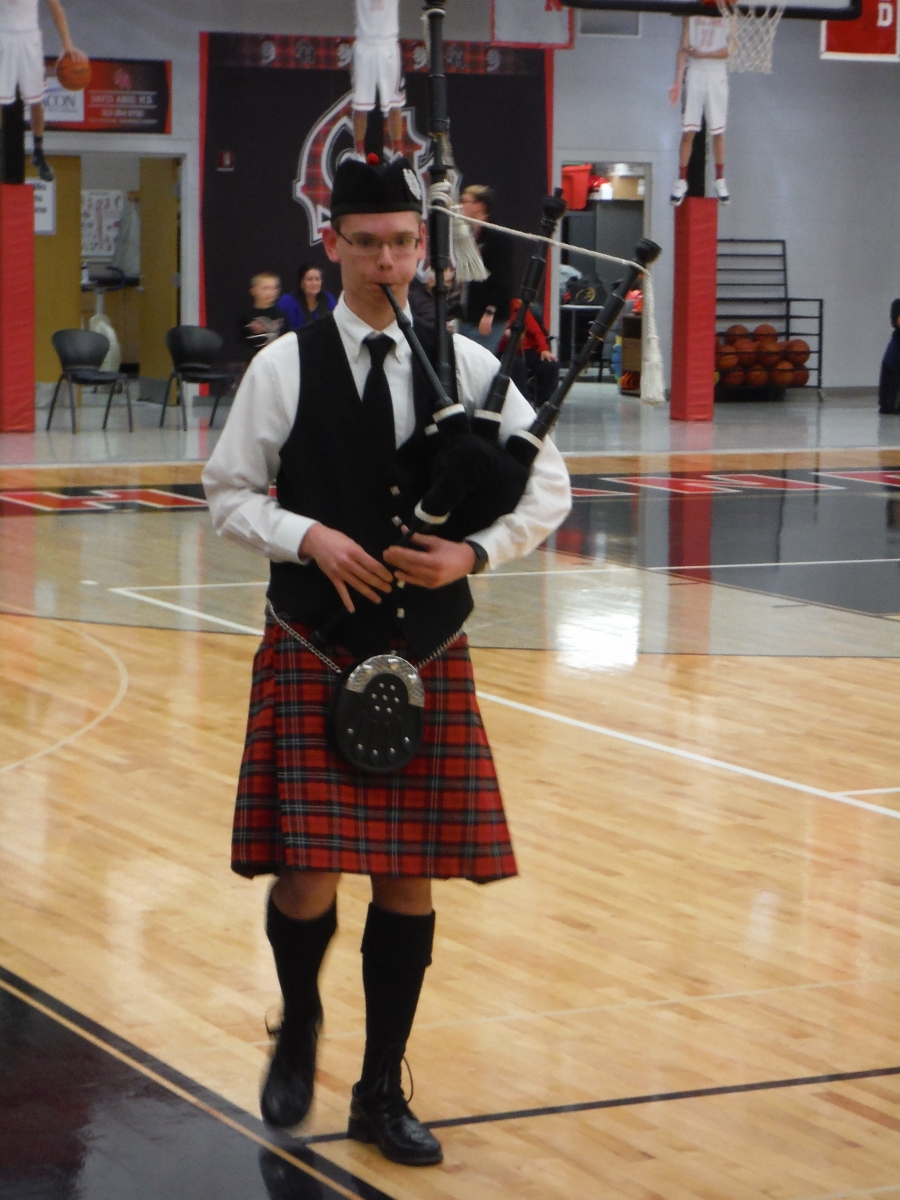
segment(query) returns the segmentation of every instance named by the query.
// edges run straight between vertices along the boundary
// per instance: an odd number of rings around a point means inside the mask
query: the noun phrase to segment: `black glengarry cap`
[[[399,156],[385,165],[375,154],[370,154],[365,162],[357,159],[347,159],[337,168],[332,191],[330,213],[332,218],[359,213],[422,212],[423,206],[422,188],[408,160]]]

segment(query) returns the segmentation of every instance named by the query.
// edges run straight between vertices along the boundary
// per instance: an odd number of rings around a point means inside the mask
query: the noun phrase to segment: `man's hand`
[[[63,52],[60,56],[60,59],[64,57],[69,57],[75,62],[88,62],[88,57],[84,52],[70,44],[64,48]]]
[[[677,83],[670,87],[668,94],[670,105],[675,106],[679,103],[681,94],[681,85]]]
[[[476,561],[475,552],[469,544],[452,542],[431,535],[415,534],[412,539],[416,547],[391,546],[384,552],[384,559],[394,570],[398,581],[432,589],[447,585],[471,573]]]
[[[310,527],[299,548],[299,557],[312,558],[334,585],[346,610],[352,613],[356,610],[347,587],[352,588],[376,604],[382,602],[379,593],[390,593],[393,583],[393,577],[387,568],[369,555],[353,540],[339,531],[318,523]]]
[[[491,333],[493,324],[493,314],[485,312],[481,318],[478,325],[479,334],[484,337],[488,337]]]
[[[551,350],[541,351],[540,357],[542,361],[556,361],[556,356]]]

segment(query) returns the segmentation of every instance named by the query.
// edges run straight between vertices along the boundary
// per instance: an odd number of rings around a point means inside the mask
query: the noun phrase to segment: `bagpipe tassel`
[[[641,377],[641,401],[651,405],[663,404],[666,400],[663,362],[655,316],[654,292],[652,276],[652,271],[645,269],[643,288],[643,335]]]
[[[456,215],[459,211],[459,207],[455,202],[455,173],[451,173],[451,178],[431,185],[428,195],[429,203],[443,205],[453,216],[451,223],[451,254],[455,267],[455,276],[458,283],[483,281],[489,276],[485,268],[469,223]]]

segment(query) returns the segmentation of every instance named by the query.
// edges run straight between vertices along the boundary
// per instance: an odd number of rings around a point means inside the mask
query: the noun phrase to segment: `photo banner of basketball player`
[[[163,60],[91,59],[91,81],[83,91],[70,91],[61,86],[55,75],[56,58],[45,58],[46,92],[43,103],[47,125],[58,130],[122,133],[171,133],[171,62]]]
[[[308,263],[322,270],[325,290],[336,297],[340,290],[340,272],[326,257],[321,241],[336,166],[354,147],[350,67],[354,38],[216,34],[201,34],[201,109],[204,113],[202,227],[205,323],[225,337],[224,358],[235,362],[246,356],[238,316],[247,307],[250,278],[261,270],[278,273],[285,291],[294,290],[299,265]],[[548,186],[545,51],[458,41],[445,44],[445,63],[452,144],[463,182],[492,185],[497,191],[496,220],[519,229],[537,230]],[[431,148],[425,133],[429,58],[423,41],[400,40],[406,94],[400,147],[424,185]],[[517,273],[523,271],[532,249],[516,244]]]
[[[821,59],[867,62],[900,62],[900,26],[898,22],[898,0],[862,0],[862,11],[859,19],[851,23],[826,21],[822,23],[820,55]]]
[[[491,0],[491,42],[500,45],[568,49],[574,45],[574,12],[563,5],[562,0]]]

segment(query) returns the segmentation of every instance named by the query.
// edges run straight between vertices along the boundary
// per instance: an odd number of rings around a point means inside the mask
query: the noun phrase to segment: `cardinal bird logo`
[[[335,173],[342,160],[354,153],[352,114],[352,92],[348,92],[331,106],[311,129],[303,144],[293,185],[293,197],[305,210],[309,222],[311,246],[320,242],[322,228],[330,222],[329,202]],[[418,133],[415,123],[415,108],[405,108],[403,112],[403,137],[397,151],[411,162],[418,188],[424,188],[423,176],[429,164],[431,153],[430,142]]]

